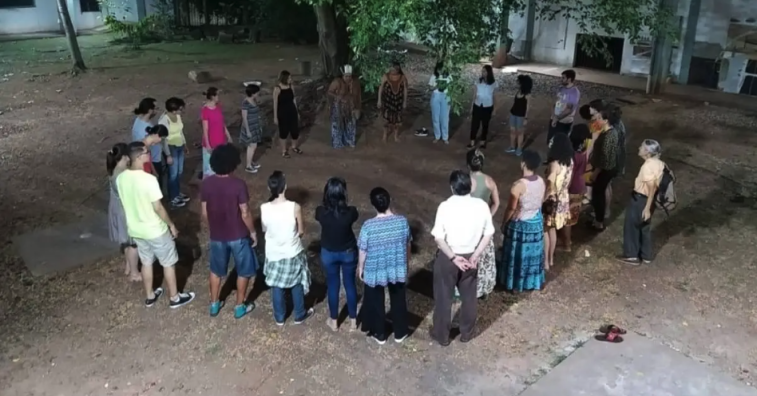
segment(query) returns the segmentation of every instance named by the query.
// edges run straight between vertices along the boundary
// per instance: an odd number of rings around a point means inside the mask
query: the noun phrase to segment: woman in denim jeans
[[[185,106],[185,102],[181,98],[172,97],[167,100],[165,104],[166,113],[163,114],[159,120],[159,124],[166,126],[168,130],[168,135],[165,140],[168,146],[170,154],[167,158],[167,164],[169,169],[168,176],[168,198],[173,208],[183,207],[190,200],[188,196],[180,192],[180,181],[184,165],[185,154],[188,154],[188,148],[183,131],[184,125],[180,114],[183,110]]]
[[[352,227],[358,217],[358,210],[353,206],[347,206],[347,192],[345,179],[337,177],[331,177],[324,186],[323,205],[316,207],[315,218],[321,226],[321,261],[325,270],[327,279],[328,303],[330,315],[326,322],[331,331],[338,331],[337,319],[339,310],[340,272],[346,295],[348,312],[350,323],[349,327],[351,331],[357,329],[357,294],[355,277],[357,264],[357,242]]]
[[[285,195],[287,186],[284,174],[280,171],[274,171],[268,180],[268,188],[271,194],[269,201],[261,206],[261,221],[263,230],[265,234],[265,255],[264,274],[266,278],[266,283],[272,290],[272,301],[274,318],[277,326],[283,326],[286,314],[285,291],[291,290],[294,307],[294,323],[298,325],[314,314],[313,308],[306,310],[304,296],[308,293],[311,279],[305,250],[301,242],[301,237],[304,232],[304,225],[302,219],[302,211],[300,205],[287,199]]]

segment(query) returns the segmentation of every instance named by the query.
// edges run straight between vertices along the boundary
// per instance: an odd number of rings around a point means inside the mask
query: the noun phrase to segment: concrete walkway
[[[566,395],[605,396],[757,396],[757,390],[667,347],[654,340],[634,334],[628,334],[623,342],[618,344],[590,340],[537,382],[523,392],[520,396],[543,396]]]

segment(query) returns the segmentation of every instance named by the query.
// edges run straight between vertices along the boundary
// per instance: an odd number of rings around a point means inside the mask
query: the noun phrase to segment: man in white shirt
[[[477,265],[495,231],[489,207],[483,200],[471,197],[472,183],[470,175],[457,169],[450,176],[450,185],[453,195],[438,206],[434,227],[431,232],[439,249],[434,263],[433,287],[435,304],[431,336],[444,347],[450,345],[451,312],[454,290],[457,285],[462,302],[460,313],[460,342],[469,342],[473,337],[477,313],[477,282],[478,274]]]

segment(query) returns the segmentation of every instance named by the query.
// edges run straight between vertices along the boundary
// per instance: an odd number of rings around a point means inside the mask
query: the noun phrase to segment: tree
[[[77,37],[72,23],[67,5],[66,0],[57,0],[59,16],[63,24],[72,61],[72,74],[75,75],[86,70],[82,55],[78,43]]]

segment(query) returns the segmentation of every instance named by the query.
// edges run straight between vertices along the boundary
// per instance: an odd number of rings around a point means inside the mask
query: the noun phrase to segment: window
[[[650,58],[651,60],[651,55],[653,51],[653,47],[651,41],[638,41],[633,46],[633,55],[638,58]]]
[[[35,0],[0,0],[0,8],[31,8],[36,7]]]
[[[94,12],[99,12],[101,11],[99,1],[97,0],[79,0],[80,7],[81,11],[81,13]],[[4,1],[5,0],[0,0],[0,1]]]

